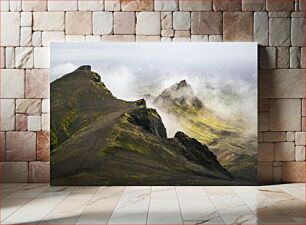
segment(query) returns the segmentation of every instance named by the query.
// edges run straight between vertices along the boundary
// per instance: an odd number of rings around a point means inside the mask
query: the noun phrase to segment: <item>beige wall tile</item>
[[[9,161],[32,161],[36,160],[36,133],[34,132],[7,132],[6,137],[6,159]]]
[[[230,12],[237,11],[241,11],[242,7],[242,1],[240,0],[213,0],[213,7],[214,11],[232,11]]]
[[[1,181],[4,182],[28,182],[28,162],[0,162],[2,172]]]
[[[258,146],[258,151],[257,160],[260,161],[270,161],[270,162],[274,160],[274,144],[272,143],[259,143]]]
[[[19,113],[31,115],[39,115],[41,112],[42,104],[40,99],[16,99],[16,113]]]
[[[0,71],[1,75],[0,92],[0,97],[3,98],[23,98],[24,96],[24,72],[23,70],[11,69],[3,69]]]
[[[137,14],[136,33],[138,35],[160,35],[161,24],[160,21],[160,12],[141,12]]]
[[[191,5],[190,2],[190,0],[179,0],[179,7],[180,11],[212,11],[212,4],[213,0],[209,0],[193,1]]]
[[[122,11],[152,11],[154,8],[154,0],[121,0],[121,7]]]
[[[282,168],[282,182],[306,182],[305,175],[306,173],[305,168],[306,168],[305,164],[306,162],[284,162]]]
[[[198,35],[209,34],[222,34],[222,13],[218,12],[192,12],[191,15],[191,33],[194,34]]]
[[[2,12],[0,16],[1,16],[1,43],[0,41],[1,46],[19,46],[20,38],[20,13],[18,12]]]
[[[260,184],[271,184],[273,179],[272,180],[273,176],[272,167],[272,162],[258,162],[257,168],[257,172],[258,182]]]
[[[245,11],[264,11],[265,9],[265,0],[242,0],[242,10]]]
[[[134,12],[115,12],[114,15],[114,34],[135,34],[136,15],[135,14]]]
[[[50,159],[50,136],[49,132],[43,131],[39,131],[41,132],[37,132],[37,160],[40,161],[49,161]]]
[[[249,12],[225,12],[223,15],[223,30],[224,40],[227,41],[253,41],[253,14]]]
[[[168,0],[166,1],[154,1],[154,7],[155,11],[178,11],[179,3],[178,5],[179,1],[177,0]]]
[[[35,116],[28,116],[27,118],[27,122],[28,130],[31,131],[41,131],[42,129],[42,121],[41,116],[37,116],[37,115]]]
[[[294,8],[294,0],[266,0],[266,7],[268,11],[292,11]]]
[[[48,0],[48,11],[77,11],[78,9],[78,0],[71,0],[67,1],[63,0]]]
[[[16,114],[16,131],[26,131],[28,130],[27,125],[27,115],[25,114]]]
[[[288,70],[284,69],[279,69],[275,70],[259,70],[259,97],[266,98],[303,98],[305,94],[304,89],[305,91],[304,82],[304,70],[298,69],[293,70],[289,69]]]
[[[34,12],[33,15],[33,30],[36,31],[63,31],[65,27],[64,23],[65,19],[64,16],[64,12]]]
[[[29,182],[43,183],[47,183],[50,182],[50,163],[48,162],[42,162],[36,161],[38,162],[30,162],[29,165]]]
[[[25,78],[26,83],[25,88],[26,86],[25,93],[26,98],[49,98],[49,72],[48,70],[40,69],[34,69],[32,70],[27,70],[26,73],[26,80]]]
[[[104,0],[78,0],[78,9],[81,11],[102,11],[104,8]],[[105,0],[107,1],[109,0]]]
[[[271,99],[270,118],[269,122],[270,124],[270,130],[273,131],[300,131],[301,129],[301,100],[299,99],[273,99],[272,101]]]
[[[105,11],[120,11],[121,7],[120,4],[120,0],[106,0],[105,3]]]
[[[264,135],[264,141],[267,142],[282,142],[286,141],[287,137],[286,132],[265,132]]]
[[[295,158],[295,149],[294,142],[279,142],[274,144],[275,146],[275,160],[278,161],[293,161]]]
[[[46,11],[47,9],[47,1],[45,0],[22,0],[22,10],[25,11]]]
[[[67,35],[85,35],[92,34],[92,13],[90,12],[67,12],[66,15],[65,26],[65,30]],[[100,25],[103,26],[103,24]]]
[[[94,12],[93,15],[93,34],[102,35],[108,34],[112,34],[113,30],[113,13],[111,12]]]
[[[10,131],[15,129],[15,100],[13,99],[0,99],[0,108],[1,106],[0,115],[0,119],[1,117],[0,124],[0,131]]]

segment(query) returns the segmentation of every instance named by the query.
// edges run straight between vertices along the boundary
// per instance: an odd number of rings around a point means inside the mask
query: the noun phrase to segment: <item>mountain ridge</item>
[[[158,112],[154,109],[147,108],[144,98],[134,102],[125,101],[115,98],[101,81],[101,76],[92,71],[90,66],[83,66],[51,83],[51,185],[58,185],[184,185],[196,185],[231,184],[235,183],[228,171],[221,166],[216,157],[205,145],[181,132],[177,132],[174,138],[167,138],[166,129]]]
[[[243,179],[252,181],[256,179],[256,173],[254,173],[254,167],[256,167],[256,152],[249,149],[250,148],[256,150],[256,138],[251,138],[244,136],[244,131],[241,125],[233,124],[228,120],[223,119],[222,115],[219,116],[214,110],[208,107],[195,95],[191,86],[186,80],[182,80],[165,89],[156,97],[149,95],[144,95],[144,98],[149,102],[152,107],[156,108],[163,118],[171,118],[166,120],[166,127],[170,127],[174,122],[176,125],[175,130],[179,129],[191,137],[195,138],[203,144],[208,145],[211,151],[213,151],[218,157],[218,161],[234,176]],[[170,136],[174,136],[174,133],[169,133]]]

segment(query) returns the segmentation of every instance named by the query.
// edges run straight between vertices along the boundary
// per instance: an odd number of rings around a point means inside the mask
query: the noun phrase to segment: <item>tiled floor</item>
[[[289,184],[272,186],[252,187],[162,187],[51,187],[46,184],[1,184],[1,224],[29,223],[34,224],[158,224],[278,224],[305,224],[305,184]]]

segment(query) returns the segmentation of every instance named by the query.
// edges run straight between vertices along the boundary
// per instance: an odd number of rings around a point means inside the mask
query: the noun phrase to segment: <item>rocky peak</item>
[[[77,70],[80,70],[91,71],[91,66],[89,65],[82,65],[84,66],[80,66]]]
[[[180,89],[188,86],[188,84],[186,80],[183,80],[178,83],[176,88],[177,88],[178,91]]]
[[[166,89],[156,98],[155,102],[160,103],[165,103],[168,105],[172,103],[173,105],[180,106],[185,109],[190,109],[193,107],[197,110],[201,109],[203,107],[203,103],[201,101],[194,93],[192,88],[190,84],[188,84],[186,80],[181,80],[180,82],[173,85]]]

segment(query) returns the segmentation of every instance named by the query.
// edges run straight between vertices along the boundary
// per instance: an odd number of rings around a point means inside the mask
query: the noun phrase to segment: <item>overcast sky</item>
[[[185,78],[193,87],[195,92],[200,95],[206,94],[204,86],[208,85],[217,88],[227,85],[235,89],[252,88],[257,90],[257,44],[253,43],[207,43],[199,42],[197,43],[51,43],[51,82],[83,65],[91,65],[93,71],[98,72],[101,76],[103,81],[116,97],[128,100],[135,100],[150,89],[150,94],[157,95],[162,90]]]
[[[256,123],[257,111],[257,43],[205,43],[201,42],[195,43],[108,43],[51,43],[51,82],[83,65],[91,65],[93,71],[97,72],[101,77],[106,86],[116,97],[126,100],[136,100],[141,98],[146,94],[150,94],[156,96],[160,94],[163,90],[184,79],[191,85],[195,93],[205,104],[223,115],[227,115],[240,114],[247,121],[252,117],[255,124],[250,124],[252,128],[257,127]]]

